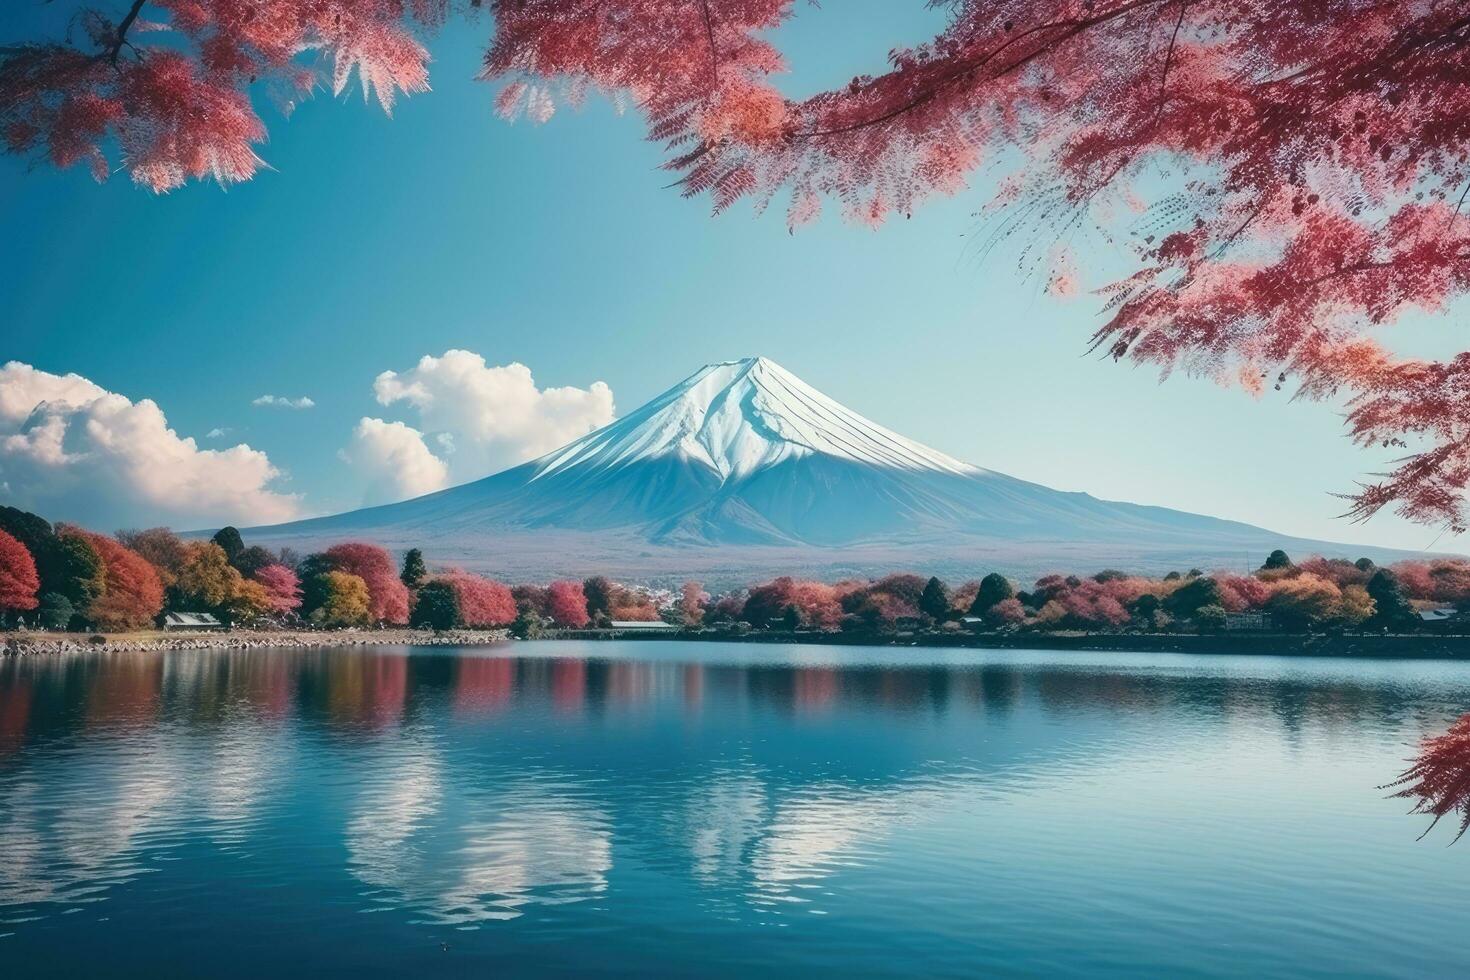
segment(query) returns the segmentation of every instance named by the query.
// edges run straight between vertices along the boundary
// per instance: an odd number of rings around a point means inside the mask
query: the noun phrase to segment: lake
[[[487,648],[81,654],[0,660],[0,971],[7,976],[472,976],[622,973],[698,976],[1048,975],[1053,976],[1464,976],[1470,961],[1470,839],[1453,847],[1450,820],[1419,841],[1429,822],[1380,788],[1402,770],[1418,742],[1470,708],[1470,664],[1451,662],[629,642],[538,642]]]

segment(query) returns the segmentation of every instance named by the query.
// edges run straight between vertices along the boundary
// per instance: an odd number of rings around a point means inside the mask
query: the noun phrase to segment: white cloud
[[[308,409],[315,407],[315,401],[309,397],[304,396],[294,399],[284,396],[265,394],[254,399],[251,404],[257,407],[274,407],[297,410]]]
[[[377,401],[386,407],[403,401],[418,411],[418,428],[435,436],[456,481],[475,479],[535,458],[614,420],[613,392],[600,380],[585,388],[567,387],[538,389],[529,367],[519,363],[491,367],[480,354],[463,350],[448,350],[441,357],[424,356],[414,368],[404,372],[384,371],[373,383]]]
[[[134,402],[73,373],[60,377],[13,360],[0,368],[0,481],[5,487],[5,502],[46,515],[107,528],[131,524],[169,523],[179,526],[204,526],[223,522],[268,523],[290,519],[299,513],[299,498],[269,488],[281,474],[264,453],[242,444],[226,449],[200,449],[193,438],[181,437],[169,427],[162,409],[149,398]]]
[[[214,427],[206,434],[206,438],[213,439],[217,439],[225,437],[231,430],[225,427]]]
[[[368,480],[363,502],[367,505],[389,503],[441,489],[448,484],[448,465],[431,453],[419,431],[401,422],[388,422],[381,419],[363,417],[355,428],[351,443],[340,456]]]

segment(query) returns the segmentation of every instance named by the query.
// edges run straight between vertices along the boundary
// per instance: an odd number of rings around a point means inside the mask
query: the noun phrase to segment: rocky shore
[[[89,651],[130,652],[275,648],[367,647],[372,646],[463,646],[486,645],[505,641],[509,636],[506,630],[455,630],[438,633],[405,629],[377,630],[294,631],[288,630],[236,630],[217,632],[94,634],[23,632],[4,634],[2,653],[7,656],[57,654]]]

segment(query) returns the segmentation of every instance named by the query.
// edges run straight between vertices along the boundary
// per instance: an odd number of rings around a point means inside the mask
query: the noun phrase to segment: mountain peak
[[[533,463],[537,478],[572,467],[616,468],[638,460],[678,458],[713,471],[722,482],[745,477],[785,461],[811,455],[824,455],[886,468],[941,471],[956,474],[975,474],[979,470],[880,426],[826,396],[769,358],[757,356],[707,365],[630,414]]]

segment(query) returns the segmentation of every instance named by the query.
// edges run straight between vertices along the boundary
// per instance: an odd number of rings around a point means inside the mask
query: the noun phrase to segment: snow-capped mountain
[[[352,535],[393,547],[421,546],[434,559],[528,576],[606,573],[658,577],[692,574],[733,580],[766,573],[841,574],[915,567],[965,574],[994,567],[1021,573],[1060,567],[1125,566],[1147,571],[1173,567],[1257,564],[1270,548],[1386,556],[1382,549],[1351,549],[1286,537],[1237,522],[1055,490],[967,464],[886,429],[827,397],[767,358],[760,357],[708,365],[635,411],[547,455],[482,480],[400,503],[250,531],[251,542],[311,548]]]

